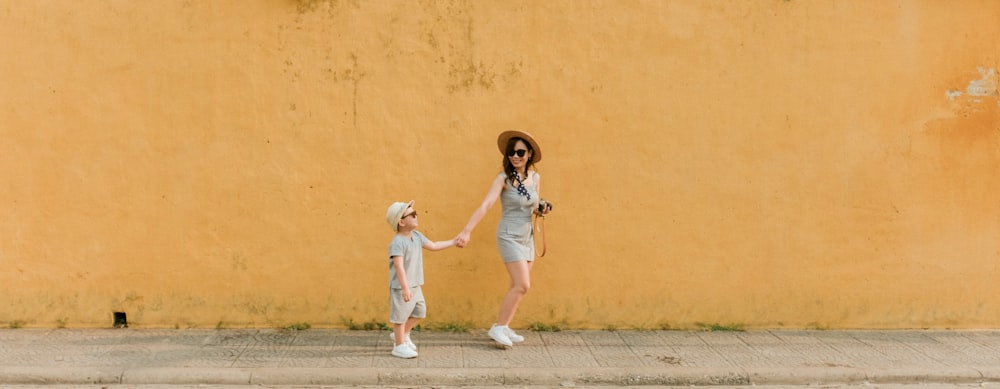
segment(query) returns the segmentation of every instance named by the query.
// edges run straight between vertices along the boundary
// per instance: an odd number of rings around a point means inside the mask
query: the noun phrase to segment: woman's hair
[[[534,162],[534,151],[530,143],[522,138],[514,137],[508,140],[503,158],[503,163],[504,171],[509,179],[513,184],[513,179],[515,171],[514,165],[513,167],[508,156],[513,152],[516,144],[519,141],[523,142],[532,155],[531,156],[526,163],[525,168],[525,174],[527,175],[529,170],[533,168]],[[521,177],[522,179],[526,179],[528,177]]]

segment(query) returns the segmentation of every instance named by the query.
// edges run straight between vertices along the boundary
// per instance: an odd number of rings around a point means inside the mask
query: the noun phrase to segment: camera
[[[538,207],[536,211],[540,214],[544,214],[547,211],[551,211],[553,208],[552,204],[548,202],[544,199],[540,199]]]

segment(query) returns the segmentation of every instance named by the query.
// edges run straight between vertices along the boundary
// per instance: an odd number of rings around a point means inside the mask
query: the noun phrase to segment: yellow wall
[[[531,291],[513,325],[541,323],[571,328],[693,328],[699,323],[777,328],[1000,328],[1000,103],[997,96],[1000,1],[799,1],[360,1],[306,0],[130,1],[0,0],[0,325],[106,327],[120,310],[138,327],[270,327],[302,322],[324,328],[387,320],[386,207],[393,201],[416,199],[422,230],[434,240],[450,239],[459,231],[501,167],[494,137],[504,129],[532,131],[544,147],[543,194],[557,205],[547,223],[549,254],[537,262]],[[507,280],[492,241],[498,206],[474,233],[470,248],[425,253],[430,325],[492,323]]]

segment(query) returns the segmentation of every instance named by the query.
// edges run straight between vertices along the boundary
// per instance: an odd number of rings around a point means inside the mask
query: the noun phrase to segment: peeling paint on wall
[[[968,87],[965,89],[970,96],[993,96],[997,95],[997,81],[995,69],[991,68],[985,68],[979,67],[978,70],[982,77],[979,79],[970,81]]]
[[[956,89],[949,90],[945,92],[947,97],[952,101],[966,93],[969,97],[980,97],[997,96],[997,90],[998,84],[995,69],[979,67],[977,69],[981,76],[981,78],[969,81],[964,93]],[[982,99],[973,99],[974,102],[980,102]]]

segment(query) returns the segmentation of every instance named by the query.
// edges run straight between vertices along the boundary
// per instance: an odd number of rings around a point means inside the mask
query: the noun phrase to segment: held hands
[[[464,248],[469,242],[471,238],[470,233],[463,231],[454,239],[455,244],[457,247]]]

